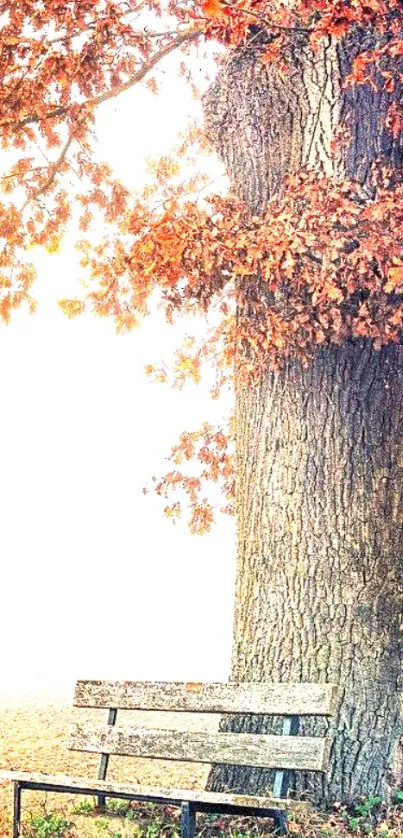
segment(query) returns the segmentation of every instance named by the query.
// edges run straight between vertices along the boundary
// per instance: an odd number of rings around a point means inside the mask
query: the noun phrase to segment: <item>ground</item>
[[[96,777],[99,759],[97,755],[72,753],[66,748],[69,724],[74,720],[89,718],[95,723],[94,715],[99,714],[100,721],[105,718],[106,711],[73,710],[67,702],[0,701],[0,768],[71,774],[82,776]],[[94,812],[94,800],[83,796],[53,795],[26,791],[22,794],[25,817],[24,838],[137,838],[173,837],[178,831],[178,814],[177,809],[146,804],[129,806],[124,801],[111,801],[110,810],[104,816]],[[313,813],[299,822],[289,824],[293,835],[310,838],[362,835],[396,838],[403,838],[403,806],[397,805],[387,809],[370,801],[358,801],[354,806],[337,810],[328,816]],[[119,780],[138,780],[142,783],[152,785],[172,784],[192,788],[204,786],[209,767],[195,767],[188,764],[113,758],[110,763],[109,777]],[[269,834],[272,822],[254,819],[210,817],[204,818],[199,816],[199,834],[206,838],[225,834],[234,838]],[[12,783],[0,784],[0,838],[10,837],[12,795]],[[201,725],[210,729],[216,722],[209,719],[183,714],[183,726],[199,730]],[[171,715],[159,713],[159,725],[169,728]],[[142,725],[150,724],[149,714],[141,714]]]

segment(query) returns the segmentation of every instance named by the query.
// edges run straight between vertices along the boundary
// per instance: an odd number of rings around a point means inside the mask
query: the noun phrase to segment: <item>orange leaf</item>
[[[86,304],[76,299],[62,299],[57,302],[64,313],[70,319],[75,317],[84,312]]]
[[[325,290],[327,297],[333,300],[339,300],[343,299],[343,295],[339,288],[331,283],[330,282],[325,284]]]
[[[391,267],[388,272],[388,280],[384,286],[384,291],[387,293],[392,291],[398,286],[403,285],[403,265],[395,267]]]
[[[198,693],[202,691],[203,684],[201,683],[192,682],[188,682],[185,687],[187,692],[196,693]]]
[[[222,5],[220,0],[205,0],[201,3],[201,7],[205,16],[213,18],[221,16],[224,12]]]

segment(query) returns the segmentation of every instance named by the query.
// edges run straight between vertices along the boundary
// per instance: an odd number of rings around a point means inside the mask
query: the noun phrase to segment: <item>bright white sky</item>
[[[229,406],[210,401],[207,387],[189,386],[181,391],[150,382],[142,371],[145,363],[169,357],[180,336],[180,327],[168,327],[160,315],[129,336],[116,335],[113,323],[87,316],[69,322],[57,307],[57,298],[76,293],[79,270],[72,245],[66,245],[61,254],[34,253],[41,272],[35,295],[41,303],[34,317],[18,311],[10,327],[0,326],[1,390],[1,434],[0,485],[2,566],[0,695],[40,693],[50,696],[69,694],[77,677],[95,678],[225,680],[228,675],[231,642],[235,551],[235,529],[233,519],[222,518],[210,536],[191,536],[184,521],[174,525],[162,515],[163,501],[140,491],[152,475],[164,473],[164,459],[182,430],[198,428],[204,420],[220,419]],[[116,174],[130,186],[138,186],[145,170],[144,156],[168,151],[178,133],[200,108],[164,62],[164,94],[157,98],[138,88],[101,107],[98,120],[99,155],[113,164]],[[192,322],[182,328],[192,333]]]

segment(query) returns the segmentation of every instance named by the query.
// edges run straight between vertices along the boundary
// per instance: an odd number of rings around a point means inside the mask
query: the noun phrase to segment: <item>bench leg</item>
[[[183,802],[181,806],[181,838],[194,838],[195,834],[196,822],[196,811],[194,807],[191,803],[187,802]]]
[[[22,789],[19,783],[15,781],[14,786],[13,815],[13,838],[19,838],[21,829],[21,793]]]
[[[289,835],[287,823],[287,816],[285,811],[279,811],[274,815],[275,831],[275,835]]]
[[[100,814],[105,813],[106,807],[106,800],[105,796],[101,795],[98,795],[96,799],[96,809],[98,814]]]

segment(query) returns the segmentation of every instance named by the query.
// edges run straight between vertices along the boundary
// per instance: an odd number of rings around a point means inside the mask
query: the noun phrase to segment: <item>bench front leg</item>
[[[13,838],[20,838],[21,828],[21,795],[22,787],[19,782],[14,782],[13,812]]]
[[[287,815],[285,811],[279,811],[274,815],[275,831],[275,835],[289,835],[289,832],[287,822]]]
[[[194,838],[195,834],[196,822],[196,810],[193,804],[189,802],[183,802],[181,806],[181,838]]]

